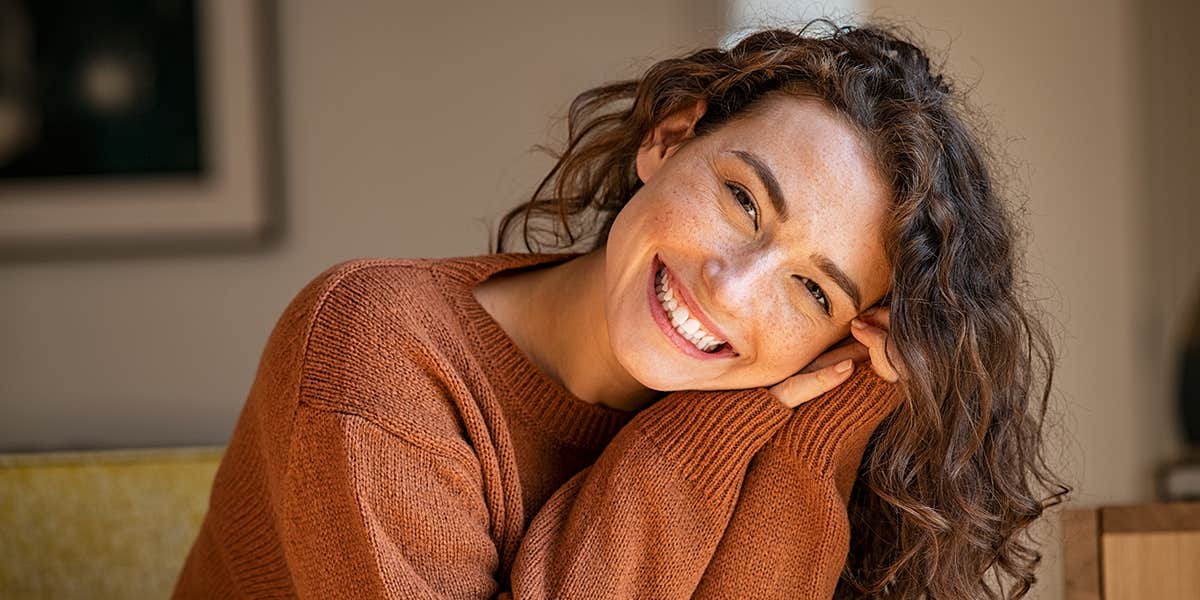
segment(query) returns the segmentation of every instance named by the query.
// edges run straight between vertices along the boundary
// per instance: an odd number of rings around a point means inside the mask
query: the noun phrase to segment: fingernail
[[[844,373],[852,368],[853,362],[851,359],[847,359],[836,365],[835,370],[839,373]]]
[[[855,317],[852,321],[852,326],[859,329],[864,329],[867,327],[866,323]]]

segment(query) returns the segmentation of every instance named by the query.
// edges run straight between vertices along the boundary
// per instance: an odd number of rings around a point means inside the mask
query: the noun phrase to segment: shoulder
[[[451,259],[398,259],[360,258],[341,262],[328,267],[309,282],[308,287],[315,287],[321,300],[314,308],[315,326],[330,330],[345,328],[358,329],[357,325],[368,325],[389,317],[393,318],[412,314],[402,309],[415,305],[419,307],[433,307],[444,302],[444,296],[439,288],[440,280],[435,274],[441,264]]]
[[[303,335],[302,349],[306,359],[335,349],[346,360],[368,358],[373,346],[387,337],[413,337],[438,322],[431,313],[447,312],[445,296],[441,292],[432,272],[436,263],[435,259],[396,259],[360,258],[340,262],[326,268],[306,283],[292,300],[278,324]]]
[[[312,408],[357,415],[394,432],[424,431],[456,435],[461,432],[460,420],[449,392],[464,375],[461,359],[461,335],[445,288],[456,283],[438,275],[441,268],[454,259],[394,259],[362,258],[340,262],[325,269],[305,286],[298,296],[306,306],[310,324],[301,362],[300,402]]]
[[[433,259],[427,258],[409,259],[387,258],[356,258],[338,262],[326,268],[310,280],[307,286],[314,286],[326,292],[344,293],[348,291],[366,289],[388,290],[405,289],[420,290],[420,282],[413,277],[428,276],[431,272],[456,259]]]

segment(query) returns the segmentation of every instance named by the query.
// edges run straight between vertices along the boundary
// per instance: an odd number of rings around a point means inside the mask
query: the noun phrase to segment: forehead
[[[833,201],[838,198],[879,199],[886,193],[886,187],[878,172],[867,143],[847,121],[817,98],[772,94],[745,116],[731,122],[720,131],[722,149],[737,147],[749,149],[764,159],[772,168],[788,196],[816,194],[818,200]]]

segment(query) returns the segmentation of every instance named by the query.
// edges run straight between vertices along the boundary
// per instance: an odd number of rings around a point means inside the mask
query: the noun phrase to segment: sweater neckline
[[[455,280],[456,285],[440,286],[451,295],[465,330],[488,365],[495,385],[501,388],[499,397],[523,419],[536,425],[541,431],[559,441],[576,447],[593,448],[603,447],[636,413],[585,402],[540,370],[475,297],[472,290],[475,286],[500,273],[560,263],[578,257],[581,253],[550,254],[544,253],[500,253],[442,260],[443,272]]]

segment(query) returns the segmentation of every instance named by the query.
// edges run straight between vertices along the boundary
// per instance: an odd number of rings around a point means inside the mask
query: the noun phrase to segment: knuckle
[[[788,397],[788,398],[794,402],[795,397],[799,395],[802,387],[798,378],[791,378],[785,383],[784,392]]]
[[[824,382],[824,378],[827,378],[822,367],[822,370],[812,374],[811,383],[812,381],[812,386],[821,386]]]
[[[776,386],[783,394],[788,395],[793,394],[795,387],[795,377],[790,377],[782,382]]]

